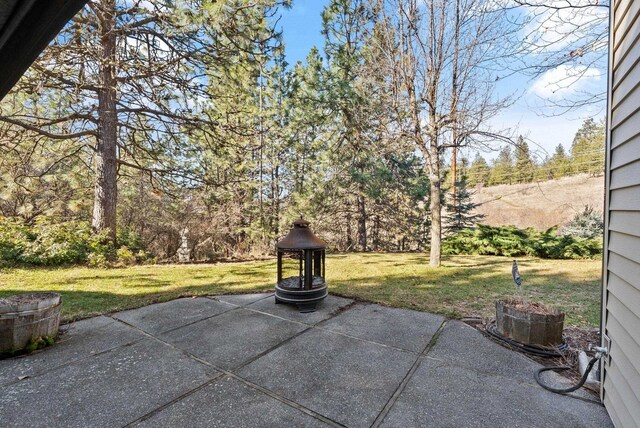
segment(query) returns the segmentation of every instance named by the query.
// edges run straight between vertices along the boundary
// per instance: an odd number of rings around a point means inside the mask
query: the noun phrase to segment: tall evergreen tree
[[[604,169],[605,128],[604,123],[596,123],[593,118],[588,118],[583,123],[581,127],[576,133],[571,146],[572,167],[573,173],[588,173],[591,175],[597,175],[602,173]]]
[[[550,172],[550,165],[551,159],[548,153],[545,157],[535,170],[534,177],[534,181],[545,181],[551,179]]]
[[[514,179],[516,183],[527,183],[533,180],[535,172],[535,164],[531,156],[528,145],[523,136],[519,136],[517,142],[515,152],[515,163],[513,173]]]
[[[469,185],[473,186],[484,185],[488,184],[491,172],[488,164],[484,157],[478,152],[471,165],[468,176]]]
[[[307,56],[305,63],[299,62],[294,66],[291,74],[286,108],[282,112],[286,118],[287,126],[280,129],[285,147],[280,181],[283,189],[283,211],[280,221],[281,228],[287,229],[292,221],[301,215],[311,220],[321,217],[324,210],[329,210],[333,200],[324,193],[331,187],[328,183],[333,179],[335,170],[327,161],[329,150],[331,131],[331,114],[326,102],[326,76],[324,62],[318,49],[313,47]]]
[[[514,164],[510,146],[506,145],[500,151],[497,158],[494,162],[489,179],[489,185],[508,184],[512,184],[514,180],[513,172]]]
[[[375,153],[367,143],[365,133],[370,126],[368,102],[372,99],[363,90],[362,78],[363,52],[372,23],[371,4],[369,0],[331,0],[322,13],[323,25],[323,33],[325,37],[325,52],[327,56],[327,102],[338,120],[337,127],[337,145],[341,148],[339,157],[335,161],[348,162],[347,166],[353,187],[347,192],[353,195],[353,211],[357,219],[357,237],[358,247],[362,252],[368,249],[367,226],[367,187],[372,185],[370,170]]]
[[[324,46],[311,49],[305,61],[289,67],[275,27],[277,7],[288,0],[207,0],[155,2],[136,0],[90,0],[89,5],[52,45],[0,109],[0,212],[32,222],[43,216],[91,219],[93,211],[95,230],[115,231],[113,212],[117,214],[118,233],[139,232],[161,258],[170,258],[179,246],[181,235],[187,235],[194,254],[235,256],[272,251],[274,242],[300,214],[314,223],[314,229],[338,250],[429,250],[432,266],[440,264],[440,237],[453,227],[458,229],[475,223],[468,185],[510,182],[520,153],[504,149],[493,172],[479,153],[471,165],[453,160],[449,172],[444,165],[465,146],[485,143],[493,133],[484,125],[502,106],[490,92],[496,77],[485,66],[499,39],[502,13],[480,1],[422,2],[415,0],[329,0],[323,14]],[[447,203],[445,192],[453,181],[454,197]]]
[[[554,179],[560,178],[570,174],[571,172],[571,163],[569,158],[562,144],[557,145],[553,155],[549,160],[548,165],[548,174],[549,178]]]
[[[265,21],[255,16],[276,4],[274,0],[258,0],[247,7],[248,2],[239,0],[221,3],[209,0],[189,2],[148,2],[117,0],[92,0],[65,28],[15,87],[13,95],[4,100],[0,120],[21,129],[32,138],[74,142],[77,148],[93,161],[91,171],[94,181],[93,227],[96,232],[107,231],[112,241],[116,238],[117,192],[117,176],[131,170],[142,172],[156,190],[164,191],[173,183],[183,188],[203,182],[203,148],[221,143],[216,132],[219,126],[207,114],[210,97],[207,75],[222,74],[238,52],[257,40],[271,39],[258,26]],[[36,102],[23,108],[13,108],[20,93],[39,94]],[[190,144],[196,134],[204,144]]]

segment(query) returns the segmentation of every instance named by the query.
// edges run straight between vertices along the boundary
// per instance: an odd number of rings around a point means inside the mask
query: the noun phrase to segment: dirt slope
[[[532,227],[539,229],[546,229],[555,225],[561,225],[567,222],[578,212],[582,211],[586,205],[590,205],[596,210],[602,212],[604,200],[604,176],[593,177],[583,174],[549,181],[533,183],[494,186],[474,189],[473,201],[482,205],[477,208],[477,212],[487,215],[482,223],[490,225],[506,225],[511,224],[521,228]]]

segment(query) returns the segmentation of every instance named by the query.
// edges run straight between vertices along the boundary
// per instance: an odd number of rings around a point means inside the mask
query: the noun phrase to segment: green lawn
[[[183,296],[267,291],[272,289],[275,276],[275,262],[247,262],[237,263],[186,265],[155,265],[113,269],[101,269],[78,267],[51,269],[5,269],[0,271],[0,298],[17,293],[37,291],[56,291],[63,295],[64,303],[63,316],[65,321],[144,305]],[[428,258],[420,254],[335,254],[327,256],[327,278],[331,292],[341,295],[399,307],[430,311],[451,317],[474,316],[492,316],[494,300],[515,295],[515,287],[511,278],[511,258],[480,256],[445,256],[441,269],[428,268]],[[599,325],[600,288],[601,262],[596,260],[546,260],[522,258],[519,263],[523,284],[530,299],[552,305],[566,311],[568,324],[582,327]]]

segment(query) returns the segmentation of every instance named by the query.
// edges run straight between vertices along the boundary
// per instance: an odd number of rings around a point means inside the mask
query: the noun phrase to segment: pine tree
[[[534,181],[545,181],[551,179],[549,175],[550,167],[550,163],[551,159],[548,153],[545,157],[535,170],[534,177]]]
[[[466,228],[473,227],[484,219],[485,215],[472,212],[479,206],[472,201],[472,194],[468,189],[468,179],[466,175],[461,175],[461,179],[457,182],[456,191],[455,205],[451,203],[446,204],[445,229],[445,235],[452,235]]]
[[[38,94],[38,100],[27,116],[15,111],[0,111],[0,121],[22,130],[30,138],[73,142],[77,153],[83,152],[94,163],[89,167],[94,183],[94,198],[92,224],[95,232],[107,232],[111,241],[116,240],[118,189],[119,177],[141,173],[155,189],[166,191],[172,187],[185,188],[204,183],[204,148],[218,147],[227,142],[219,138],[221,130],[218,123],[210,117],[208,107],[219,100],[213,100],[211,89],[216,76],[224,75],[237,58],[239,51],[245,52],[258,42],[277,38],[266,16],[279,4],[269,0],[253,2],[251,9],[240,2],[213,2],[202,0],[186,2],[133,2],[122,0],[94,0],[76,15],[18,83],[5,103],[22,93]],[[221,98],[230,98],[234,95],[226,92]],[[62,154],[57,160],[63,161],[67,158]]]
[[[477,152],[476,156],[471,165],[468,176],[469,176],[469,185],[473,186],[484,185],[488,184],[491,172],[490,168],[486,160]]]
[[[489,179],[489,185],[512,184],[514,178],[513,175],[513,167],[514,169],[512,153],[509,145],[503,147],[494,163]]]
[[[531,156],[528,145],[522,136],[519,136],[518,139],[515,154],[514,178],[516,183],[527,183],[532,181],[535,173],[535,164]]]
[[[558,144],[553,155],[550,159],[548,163],[548,175],[550,179],[555,179],[563,177],[569,175],[571,171],[571,165],[570,160],[566,153],[563,144]]]
[[[327,56],[326,81],[327,85],[324,89],[327,94],[327,106],[335,116],[336,121],[337,143],[341,148],[340,155],[335,159],[336,163],[344,163],[349,174],[350,188],[347,194],[357,220],[357,242],[360,251],[367,251],[369,246],[367,221],[369,208],[368,195],[377,193],[375,177],[376,167],[376,154],[366,140],[381,140],[375,135],[365,135],[373,127],[371,123],[376,109],[371,108],[372,95],[364,89],[367,82],[363,82],[364,49],[368,40],[367,29],[372,27],[372,6],[369,0],[331,0],[322,13],[323,25],[323,33],[325,37],[325,52]]]
[[[584,121],[581,127],[576,133],[571,146],[572,168],[572,173],[588,173],[593,176],[603,173],[604,167],[604,162],[605,128],[604,123],[596,123],[592,117]]]

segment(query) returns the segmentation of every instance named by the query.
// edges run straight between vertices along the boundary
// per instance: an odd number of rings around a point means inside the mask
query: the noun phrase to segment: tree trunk
[[[117,135],[116,92],[115,70],[116,52],[115,17],[115,0],[104,0],[98,6],[98,18],[100,25],[101,56],[100,61],[100,87],[98,95],[98,133],[95,157],[95,187],[92,226],[94,232],[101,232],[107,230],[109,238],[115,242],[116,234],[117,176],[117,158],[116,153]]]
[[[280,186],[279,177],[279,166],[275,166],[275,167],[272,171],[272,178],[271,183],[272,191],[272,209],[271,222],[272,220],[271,229],[273,232],[274,240],[272,250],[274,249],[279,237],[280,194],[279,190]]]
[[[346,219],[346,251],[351,251],[353,246],[352,236],[351,225],[351,212],[347,212]]]
[[[361,251],[366,252],[367,250],[367,241],[366,218],[366,201],[364,195],[359,195],[358,198],[358,242]]]
[[[441,194],[440,169],[437,142],[435,145],[432,141],[430,149],[430,165],[429,169],[430,191],[431,228],[430,247],[430,266],[435,267],[439,267],[441,263],[441,233],[442,229],[441,210]]]
[[[453,148],[452,155],[452,204],[454,208],[456,205],[456,199],[457,195],[456,191],[457,183],[457,157],[458,135],[458,122],[457,107],[459,93],[458,86],[458,65],[459,51],[460,29],[460,0],[456,0],[454,31],[454,47],[452,69],[452,95],[450,112],[452,123],[452,144]]]
[[[374,251],[379,251],[380,243],[380,218],[377,214],[375,217],[374,223],[373,234],[373,247]]]

